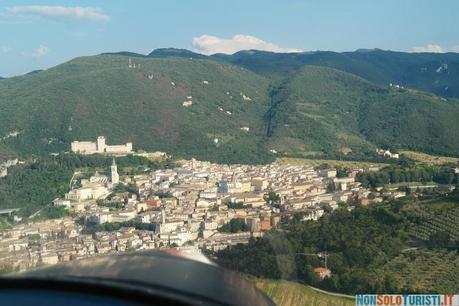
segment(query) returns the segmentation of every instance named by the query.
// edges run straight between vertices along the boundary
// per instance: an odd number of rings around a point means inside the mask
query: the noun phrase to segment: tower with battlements
[[[104,136],[99,136],[97,139],[97,152],[100,153],[104,153],[106,148],[106,140]]]

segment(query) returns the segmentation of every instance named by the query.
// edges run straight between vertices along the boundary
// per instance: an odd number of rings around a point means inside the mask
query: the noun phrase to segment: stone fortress
[[[97,153],[102,154],[129,154],[133,152],[133,148],[132,141],[122,145],[107,145],[106,140],[104,136],[99,136],[96,142],[86,141],[73,141],[71,144],[71,150],[76,153],[88,155]]]

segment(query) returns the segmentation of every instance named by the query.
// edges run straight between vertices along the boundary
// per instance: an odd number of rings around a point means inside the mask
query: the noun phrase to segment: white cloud
[[[283,48],[275,44],[264,41],[261,39],[254,36],[238,34],[230,39],[225,39],[209,35],[204,35],[193,38],[192,43],[196,51],[205,54],[211,54],[220,53],[231,54],[243,50],[259,50],[275,52],[302,52],[299,49]]]
[[[49,53],[49,48],[45,46],[40,46],[40,47],[36,49],[33,55],[35,56],[33,57],[39,58],[44,56]]]
[[[412,52],[419,53],[427,52],[430,53],[437,53],[454,52],[459,53],[459,45],[457,45],[449,47],[443,47],[439,45],[431,43],[424,47],[414,47],[412,48]]]
[[[426,52],[433,53],[444,53],[445,51],[441,46],[434,44],[428,44],[427,46],[423,47],[413,47],[412,50],[413,52],[418,53]]]
[[[100,8],[86,7],[74,7],[52,6],[17,6],[8,8],[8,12],[13,15],[18,16],[35,16],[47,18],[64,19],[82,20],[101,21],[108,21],[112,18],[108,15],[104,14]]]

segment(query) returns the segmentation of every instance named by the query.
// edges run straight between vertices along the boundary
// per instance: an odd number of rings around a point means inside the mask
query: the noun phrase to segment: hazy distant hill
[[[459,105],[457,100],[440,98],[420,91],[378,85],[355,75],[334,69],[313,65],[291,68],[289,72],[275,73],[259,69],[275,68],[275,57],[309,56],[305,54],[290,55],[251,51],[241,52],[229,57],[272,57],[273,61],[259,59],[260,68],[244,65],[254,71],[222,61],[223,55],[215,55],[216,60],[184,50],[174,49],[160,49],[145,57],[123,52],[116,55],[103,55],[79,58],[39,73],[6,79],[0,83],[0,153],[38,154],[69,149],[71,140],[92,140],[98,135],[106,135],[109,143],[132,141],[137,149],[166,151],[180,156],[227,162],[264,162],[272,160],[276,156],[269,151],[274,148],[279,154],[337,156],[345,153],[356,158],[373,152],[376,147],[401,148],[457,156],[459,151],[459,140],[455,134],[459,127]]]

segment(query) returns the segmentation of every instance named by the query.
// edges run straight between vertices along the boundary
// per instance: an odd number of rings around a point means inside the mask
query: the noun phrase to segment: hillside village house
[[[323,281],[323,279],[331,277],[331,270],[322,267],[318,267],[314,269],[314,271]]]

